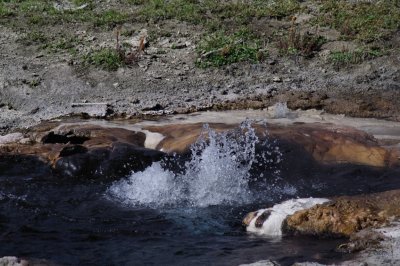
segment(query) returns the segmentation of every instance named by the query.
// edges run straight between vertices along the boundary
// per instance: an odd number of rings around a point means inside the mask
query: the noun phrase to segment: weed
[[[116,51],[119,55],[121,60],[127,65],[129,65],[138,60],[140,55],[145,52],[146,40],[146,35],[141,36],[139,40],[139,45],[136,50],[132,49],[132,45],[127,43],[122,43],[121,45],[120,38],[121,26],[119,26],[116,31]]]
[[[119,53],[114,49],[106,48],[105,48],[92,52],[85,56],[84,61],[88,64],[93,65],[104,70],[112,71],[116,71],[119,67],[123,66],[124,62],[122,61]]]
[[[261,51],[258,43],[254,40],[252,35],[245,31],[240,31],[232,35],[226,35],[223,33],[218,33],[208,37],[199,44],[198,51],[199,57],[197,60],[197,66],[204,68],[213,66],[217,67],[237,62],[244,61],[257,62],[264,58],[265,54]]]
[[[35,88],[39,86],[41,82],[41,79],[39,78],[35,79],[34,79],[29,82],[29,86],[32,88]]]
[[[292,23],[287,35],[279,40],[277,45],[281,53],[285,55],[301,55],[307,57],[312,57],[316,51],[319,51],[322,45],[326,42],[325,38],[316,34],[314,35],[307,32],[304,34],[299,33],[299,31],[295,23],[296,18],[294,16],[292,19]]]

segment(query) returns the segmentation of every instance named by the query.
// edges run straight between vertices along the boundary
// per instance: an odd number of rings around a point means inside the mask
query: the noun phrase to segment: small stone
[[[133,104],[139,104],[140,102],[140,100],[136,98],[137,99],[134,99],[130,102]]]
[[[282,82],[282,78],[280,77],[276,77],[278,76],[274,77],[273,77],[272,81],[275,82],[280,83],[278,82]]]
[[[29,262],[25,260],[10,256],[0,257],[0,265],[15,266],[28,266],[29,264]]]
[[[119,87],[119,83],[115,82],[117,83],[113,83],[113,87],[115,88]]]

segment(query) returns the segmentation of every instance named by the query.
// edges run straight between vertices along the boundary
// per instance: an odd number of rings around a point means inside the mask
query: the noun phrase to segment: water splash
[[[290,111],[287,106],[287,104],[286,102],[282,103],[283,102],[279,102],[275,105],[274,112],[274,118],[286,118],[290,112]]]
[[[204,207],[214,205],[226,205],[249,203],[252,199],[252,194],[249,188],[250,169],[254,163],[261,163],[256,158],[256,146],[260,141],[251,125],[251,120],[246,120],[236,129],[228,132],[218,133],[205,125],[197,142],[191,147],[192,157],[189,161],[185,163],[183,173],[174,173],[163,168],[160,162],[154,163],[142,172],[133,173],[128,178],[115,183],[108,189],[108,194],[122,203],[130,205],[143,205],[153,207],[158,207],[179,204],[183,206],[198,207]],[[267,155],[263,154],[260,158],[266,160]],[[270,155],[272,151],[267,151]]]

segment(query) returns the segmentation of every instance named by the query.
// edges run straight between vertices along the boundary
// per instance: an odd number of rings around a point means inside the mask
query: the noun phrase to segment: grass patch
[[[347,66],[353,64],[358,64],[364,62],[365,60],[372,59],[378,57],[379,57],[385,54],[385,52],[378,48],[364,48],[362,49],[358,49],[354,51],[337,51],[331,52],[331,53],[328,58],[328,61],[332,63],[334,65],[338,67],[343,66]]]
[[[245,31],[240,31],[231,35],[227,35],[223,33],[217,33],[205,38],[198,46],[198,52],[199,56],[196,62],[197,66],[202,68],[211,67],[217,67],[243,61],[256,62],[261,61],[266,56],[265,52],[261,51],[260,47],[258,43],[251,34]]]
[[[322,2],[322,6],[320,8],[320,15],[316,21],[321,25],[331,27],[338,30],[341,34],[343,39],[350,40],[356,40],[362,43],[369,43],[382,40],[389,36],[392,32],[400,29],[400,2],[397,0],[383,0],[372,3],[373,2],[361,1],[356,1],[353,3],[343,0],[327,0]]]
[[[115,71],[124,64],[119,54],[115,49],[105,48],[100,50],[94,51],[85,56],[84,60],[86,64],[92,65],[101,69],[109,71]]]
[[[9,17],[14,15],[14,14],[11,9],[7,6],[6,6],[4,2],[0,2],[0,18],[4,18]]]
[[[130,2],[140,6],[139,17],[143,20],[151,20],[156,21],[170,19],[175,19],[192,23],[206,26],[210,25],[209,29],[216,29],[220,26],[228,27],[244,25],[254,18],[269,17],[283,18],[292,15],[300,10],[299,2],[294,0],[269,1],[263,0],[252,0],[248,2],[240,1],[188,0],[172,0],[168,1],[162,0],[150,0],[146,1],[136,0],[130,0]]]
[[[0,18],[4,18],[9,14],[14,14],[19,17],[16,25],[24,25],[25,23],[31,26],[35,26],[42,27],[48,25],[50,26],[58,24],[69,23],[80,23],[84,22],[92,24],[95,27],[106,27],[111,28],[119,24],[121,24],[127,21],[129,17],[127,14],[112,9],[99,12],[93,10],[94,5],[92,1],[78,0],[71,1],[75,6],[79,6],[83,4],[89,4],[85,8],[76,10],[58,10],[53,6],[54,2],[47,0],[28,0],[24,1],[16,0],[8,0],[0,2]]]

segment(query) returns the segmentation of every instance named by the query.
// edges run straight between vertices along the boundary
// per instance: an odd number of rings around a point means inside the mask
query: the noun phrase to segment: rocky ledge
[[[183,124],[175,124],[159,126],[141,126],[135,123],[115,124],[106,122],[100,125],[93,120],[93,124],[89,122],[63,123],[58,122],[50,123],[44,123],[23,133],[14,133],[0,137],[0,154],[3,162],[14,161],[18,158],[32,161],[62,176],[75,177],[83,176],[96,178],[102,176],[110,177],[127,175],[131,171],[142,171],[153,162],[174,153],[183,154],[188,154],[190,147],[199,137],[203,129],[203,123]],[[370,135],[362,131],[349,127],[318,123],[285,125],[281,124],[259,124],[255,123],[252,125],[261,141],[267,139],[272,143],[277,143],[286,162],[296,162],[300,163],[299,167],[304,168],[304,164],[332,165],[345,164],[361,165],[380,168],[385,167],[397,167],[400,163],[398,146],[382,143]],[[209,125],[215,131],[224,131],[237,128],[237,124],[214,123]],[[258,149],[266,148],[258,144]]]

